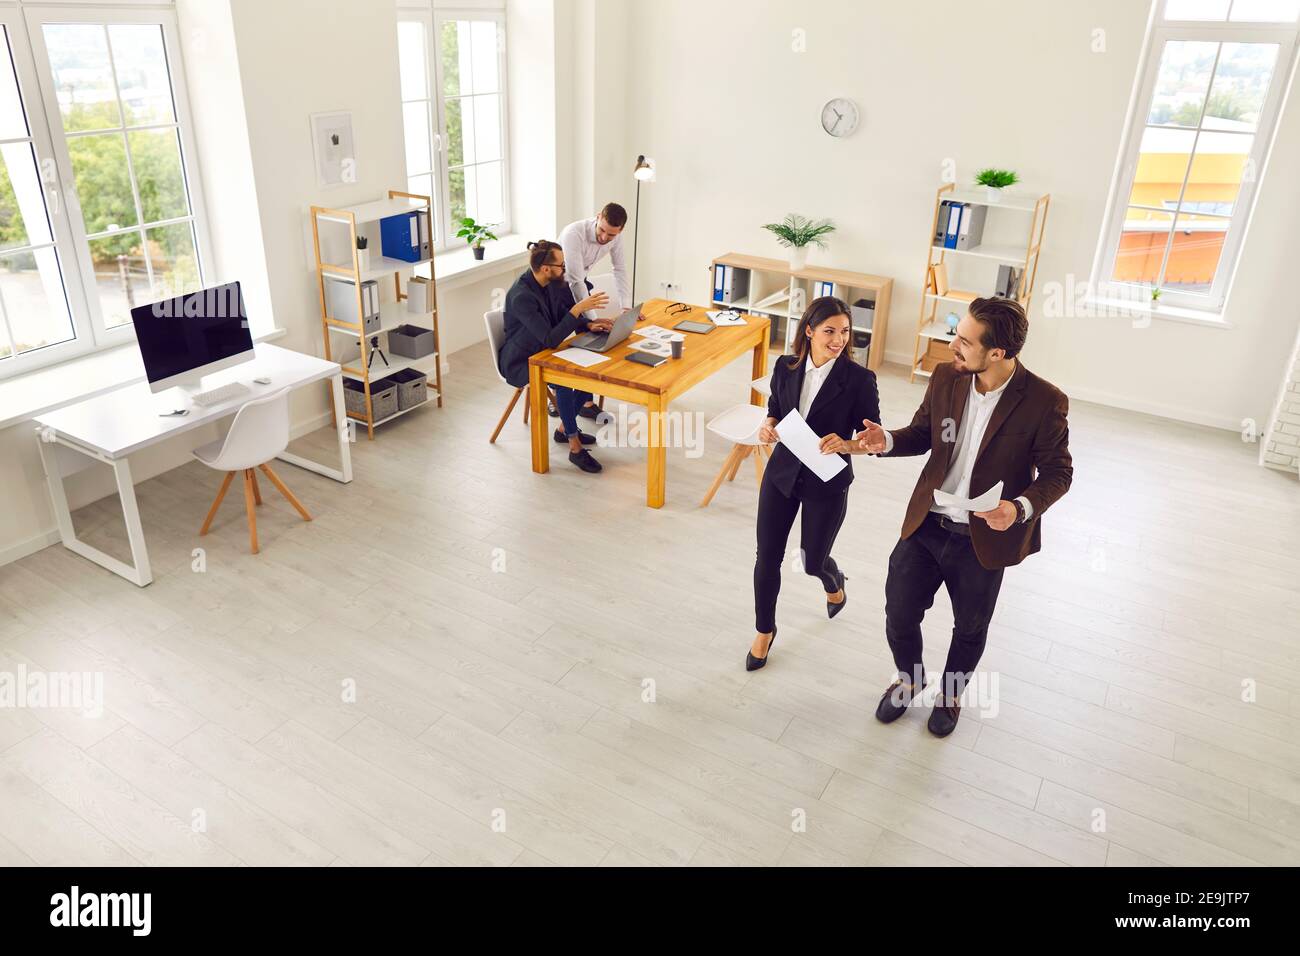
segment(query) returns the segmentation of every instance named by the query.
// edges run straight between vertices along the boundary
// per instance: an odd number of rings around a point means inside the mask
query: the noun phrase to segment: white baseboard
[[[27,540],[10,546],[0,551],[0,567],[22,559],[60,541],[57,528],[41,533]]]

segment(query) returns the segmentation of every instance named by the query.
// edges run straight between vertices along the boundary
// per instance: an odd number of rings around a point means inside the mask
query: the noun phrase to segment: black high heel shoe
[[[838,603],[827,601],[827,606],[828,618],[833,619],[843,608],[847,602],[847,592],[845,586],[844,587],[847,577],[842,571],[838,572],[839,578],[839,589],[843,594],[843,600]]]
[[[771,648],[775,641],[777,634],[777,627],[774,625],[771,639],[768,645],[764,658],[757,658],[752,655],[752,652],[747,652],[746,661],[746,671],[753,671],[762,668],[766,664],[769,657]]]

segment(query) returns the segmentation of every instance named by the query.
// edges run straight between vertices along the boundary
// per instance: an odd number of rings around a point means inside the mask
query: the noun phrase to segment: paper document
[[[985,493],[973,499],[962,498],[935,488],[933,494],[935,503],[942,507],[954,508],[976,512],[984,512],[992,510],[1000,503],[1003,486],[1003,482],[999,481]]]
[[[671,344],[667,339],[649,338],[643,338],[630,345],[630,350],[645,352],[654,355],[666,357],[671,356]]]
[[[634,328],[631,334],[641,336],[647,339],[667,341],[684,341],[685,337],[684,334],[675,332],[671,330],[655,325],[648,325],[640,327]]]
[[[553,357],[564,360],[583,367],[590,367],[609,360],[609,356],[584,349],[572,347],[553,353]]]
[[[775,427],[781,442],[805,465],[824,482],[829,480],[846,467],[847,463],[837,454],[822,454],[820,450],[820,437],[815,434],[802,417],[797,409],[792,409]]]
[[[707,314],[715,326],[742,326],[748,324],[741,314],[733,310],[708,310]]]

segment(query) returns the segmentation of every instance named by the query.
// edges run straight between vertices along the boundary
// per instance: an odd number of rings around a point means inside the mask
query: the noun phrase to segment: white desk
[[[250,393],[205,408],[194,405],[176,388],[153,395],[147,383],[136,383],[42,415],[35,420],[40,453],[63,546],[142,587],[153,581],[128,460],[130,454],[235,414],[244,403],[289,387],[294,389],[330,379],[341,464],[334,468],[286,451],[279,459],[345,483],[351,481],[350,432],[344,406],[341,368],[335,363],[263,343],[255,346],[256,359],[204,377],[205,390],[238,380],[251,389]],[[107,463],[114,471],[134,563],[127,564],[76,538],[64,487],[64,478],[91,466],[95,462]],[[160,413],[177,408],[190,408],[188,416],[163,417]],[[270,378],[269,385],[254,384],[253,377]]]

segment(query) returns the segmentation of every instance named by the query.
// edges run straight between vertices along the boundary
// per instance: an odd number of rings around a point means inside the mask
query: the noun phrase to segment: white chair
[[[251,550],[255,555],[259,550],[254,506],[263,504],[254,469],[261,469],[279,491],[307,522],[313,518],[269,466],[268,462],[286,450],[289,440],[288,388],[271,395],[248,402],[239,409],[225,438],[210,443],[192,451],[195,458],[215,470],[228,472],[201,528],[200,535],[206,535],[236,472],[243,472],[245,501],[249,525]]]
[[[491,310],[483,314],[494,370],[504,384],[509,384],[501,372],[499,365],[499,356],[501,347],[505,340],[504,319],[504,310]],[[515,387],[514,393],[488,442],[494,443],[508,418],[526,387]],[[526,425],[529,417],[529,402],[524,403],[524,421]]]
[[[728,409],[708,422],[707,428],[732,443],[733,447],[701,503],[701,507],[707,507],[725,477],[729,481],[733,480],[744,459],[753,455],[758,483],[761,487],[765,456],[770,459],[771,447],[759,441],[758,432],[767,416],[767,407],[742,403]]]

